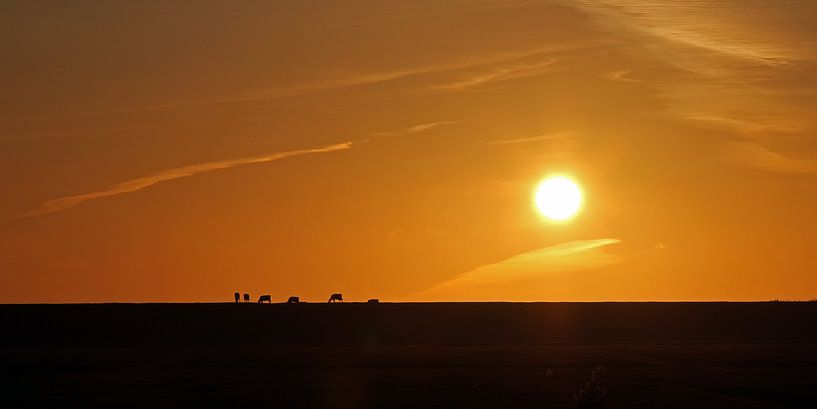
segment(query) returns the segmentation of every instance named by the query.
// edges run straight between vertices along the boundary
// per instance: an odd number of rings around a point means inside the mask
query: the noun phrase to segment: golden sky
[[[231,301],[233,291],[322,301],[336,291],[351,300],[500,300],[523,301],[811,299],[817,297],[817,102],[817,6],[811,1],[722,0],[717,2],[656,0],[492,1],[471,0],[278,2],[33,2],[4,2],[0,31],[0,302]],[[538,181],[557,172],[581,183],[585,201],[580,214],[565,223],[550,223],[540,216],[530,201]]]

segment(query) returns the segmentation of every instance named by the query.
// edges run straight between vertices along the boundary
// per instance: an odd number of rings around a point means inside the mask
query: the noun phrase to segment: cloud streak
[[[325,153],[351,149],[352,145],[369,142],[370,138],[356,141],[349,141],[320,147],[280,152],[259,156],[229,159],[184,166],[160,171],[151,175],[137,178],[119,183],[107,189],[88,193],[58,198],[46,201],[38,209],[18,215],[18,217],[27,217],[56,212],[68,209],[88,201],[135,192],[163,182],[196,175],[207,172],[231,168],[245,165],[269,162],[290,157],[319,153]],[[373,138],[385,138],[403,135],[408,135],[432,130],[444,126],[459,123],[458,121],[439,121],[414,125],[401,130],[376,132],[369,134]]]
[[[521,63],[504,66],[494,66],[486,67],[466,78],[445,84],[432,87],[433,88],[459,91],[463,91],[485,85],[499,82],[532,77],[542,75],[548,73],[552,70],[552,65],[560,60],[552,58],[546,61],[542,61],[530,63]]]
[[[372,137],[381,138],[385,138],[404,135],[408,135],[431,130],[445,126],[460,123],[460,121],[440,121],[438,122],[434,122],[415,125],[401,130],[393,131],[386,131],[374,132],[369,135]]]
[[[769,26],[774,20],[768,16],[776,14],[777,5],[769,2],[767,8],[747,7],[745,2],[735,1],[707,2],[703,1],[681,2],[670,0],[581,0],[572,4],[593,14],[598,16],[601,23],[648,34],[667,40],[743,59],[771,65],[785,64],[791,59],[804,57],[802,50],[804,39],[786,37],[776,32],[768,32]],[[795,49],[798,44],[801,48],[800,53]]]
[[[592,46],[592,44],[569,44],[539,47],[467,57],[444,63],[422,65],[401,69],[353,74],[332,78],[319,79],[301,84],[281,88],[260,90],[256,92],[211,98],[188,99],[115,109],[67,113],[52,115],[34,115],[18,117],[0,117],[0,123],[5,123],[54,120],[67,118],[90,117],[148,111],[157,111],[175,108],[258,102],[274,99],[317,94],[324,91],[386,83],[416,76],[429,75],[446,72],[480,69],[488,71],[473,78],[445,86],[431,88],[462,89],[485,83],[536,75],[557,60],[551,58],[543,62],[493,67],[531,58],[539,58],[584,47]]]
[[[701,1],[681,2],[669,0],[580,0],[574,5],[589,14],[597,24],[633,44],[634,52],[662,64],[640,64],[638,78],[634,78],[632,70],[625,69],[605,74],[612,81],[641,83],[645,89],[652,89],[656,98],[662,101],[662,113],[672,119],[715,131],[733,133],[723,144],[724,153],[718,157],[738,165],[774,173],[817,174],[817,161],[810,151],[802,149],[803,141],[812,141],[817,127],[812,115],[816,83],[813,74],[813,62],[816,56],[812,32],[793,28],[790,23],[814,11],[810,2],[797,2],[783,8],[772,2],[745,2],[734,0],[714,2]]]
[[[760,170],[776,173],[811,174],[817,173],[817,161],[810,158],[800,158],[788,156],[768,149],[757,142],[747,141],[735,141],[727,144],[726,149],[725,158],[733,160],[746,166]]]
[[[232,168],[245,165],[269,162],[291,157],[311,154],[332,152],[350,149],[353,144],[365,142],[346,142],[315,148],[279,152],[260,156],[228,159],[185,166],[163,170],[148,176],[140,177],[116,184],[108,189],[49,200],[43,203],[40,208],[20,215],[22,217],[32,216],[61,211],[74,207],[88,201],[105,198],[138,191],[160,183],[212,171]]]
[[[502,145],[519,144],[536,142],[547,141],[555,141],[567,139],[576,137],[561,134],[547,134],[538,136],[522,138],[510,139],[505,139],[488,141],[475,144],[474,146],[489,146]]]
[[[605,252],[602,248],[620,242],[619,239],[600,239],[573,241],[520,254],[498,262],[478,267],[468,272],[459,275],[450,280],[435,285],[417,294],[418,297],[443,298],[480,297],[480,294],[492,294],[510,285],[511,292],[515,291],[514,286],[521,286],[528,290],[530,281],[565,273],[571,273],[595,269],[623,261],[623,257]]]

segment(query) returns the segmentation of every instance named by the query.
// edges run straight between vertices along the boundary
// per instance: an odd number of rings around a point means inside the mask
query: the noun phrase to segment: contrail
[[[281,152],[260,156],[230,159],[191,165],[163,170],[151,175],[138,178],[119,183],[105,190],[58,198],[44,202],[39,209],[18,215],[21,217],[32,216],[60,211],[73,207],[88,201],[138,191],[162,182],[191,176],[206,172],[251,164],[269,162],[285,158],[315,153],[331,152],[350,149],[353,144],[366,142],[364,141],[350,141],[321,147]]]

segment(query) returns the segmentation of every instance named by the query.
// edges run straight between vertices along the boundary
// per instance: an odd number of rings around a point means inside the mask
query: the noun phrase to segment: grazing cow
[[[250,295],[248,293],[244,293],[243,295],[243,299],[245,303],[250,301]]]
[[[379,299],[369,299],[367,302],[371,304],[374,304],[379,303]]]
[[[236,292],[237,293],[234,293],[235,302],[238,303],[240,302],[240,293]]]
[[[338,293],[336,293],[331,295],[329,300],[328,303],[337,302],[343,302],[343,299],[342,294]]]
[[[287,303],[291,303],[296,304],[300,302],[299,297],[296,296],[292,296],[288,298]]]
[[[266,302],[271,303],[271,296],[269,295],[261,295],[259,298],[258,303],[262,303],[266,301]]]

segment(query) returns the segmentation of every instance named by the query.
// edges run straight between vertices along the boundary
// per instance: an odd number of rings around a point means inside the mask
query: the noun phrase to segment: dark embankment
[[[99,346],[284,345],[348,346],[401,345],[521,345],[574,343],[718,343],[817,342],[817,303],[758,303],[421,303],[260,305],[256,304],[136,304],[0,305],[0,325],[5,335],[0,338],[0,346]]]

